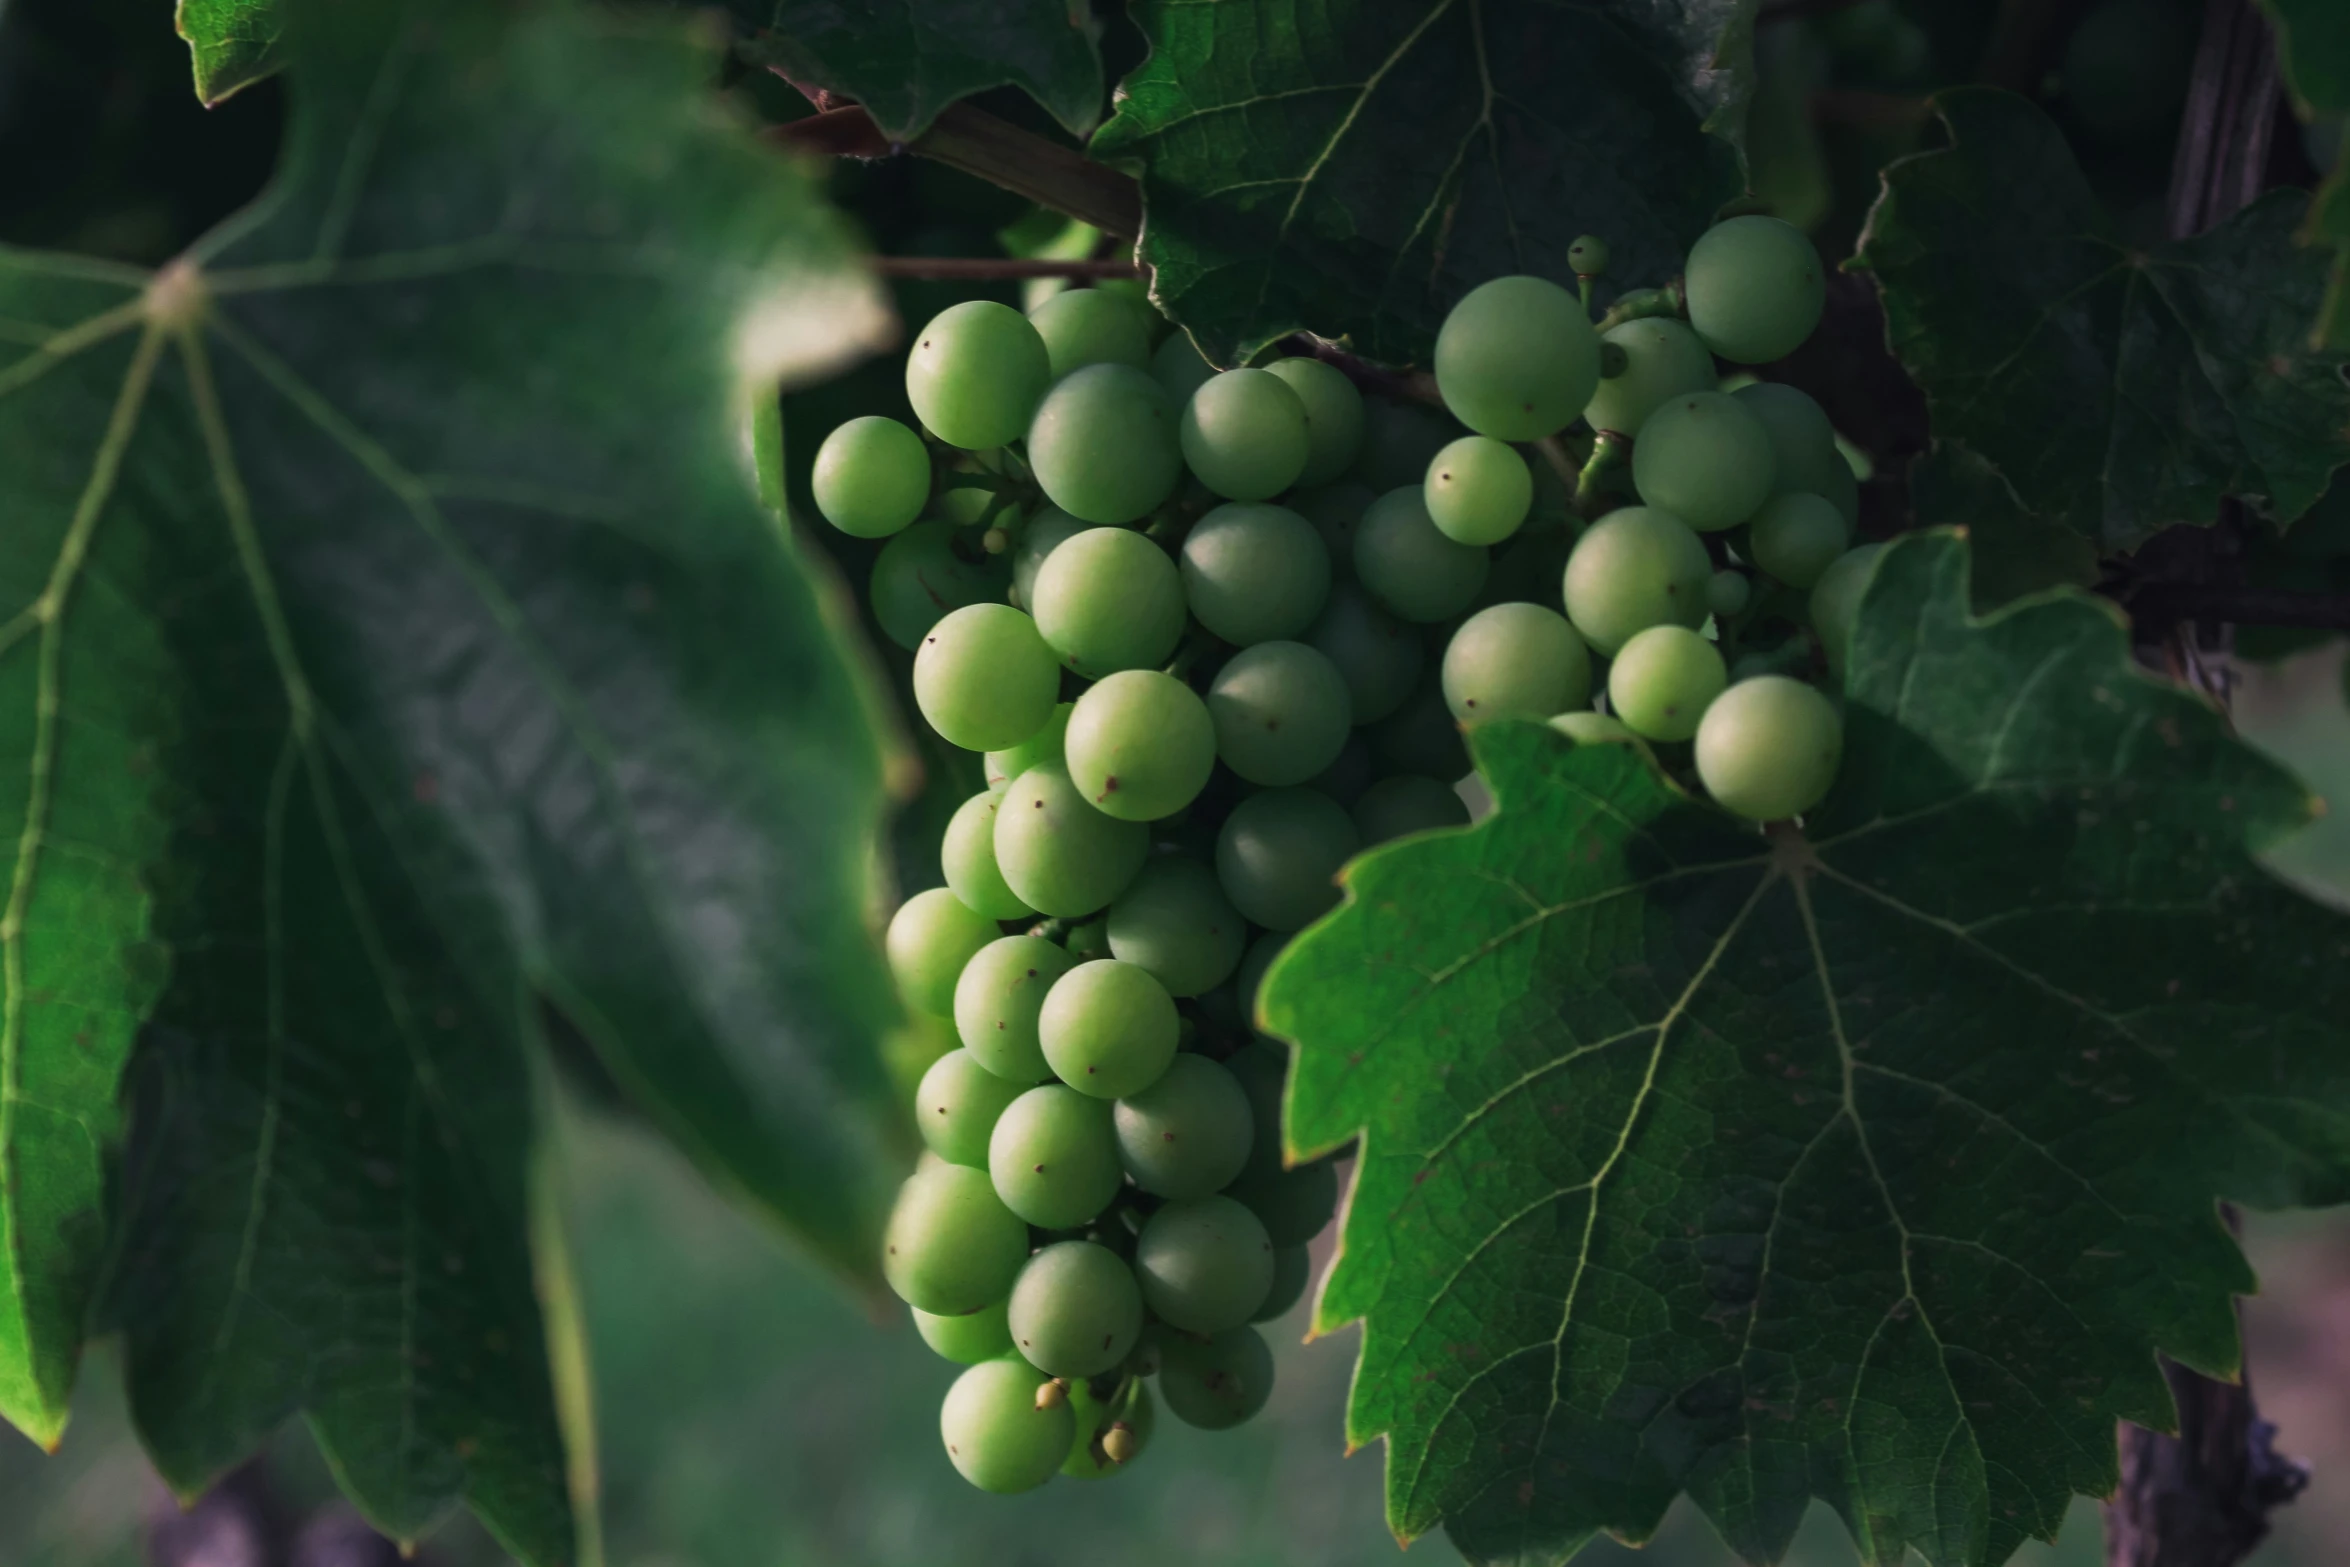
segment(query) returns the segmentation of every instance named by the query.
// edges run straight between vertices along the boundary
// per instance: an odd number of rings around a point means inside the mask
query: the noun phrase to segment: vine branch
[[[2186,622],[2350,632],[2350,594],[2309,592],[2233,584],[2157,580],[2112,593],[2140,626],[2164,628]]]

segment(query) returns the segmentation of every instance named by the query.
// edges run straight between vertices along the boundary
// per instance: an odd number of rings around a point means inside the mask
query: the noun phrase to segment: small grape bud
[[[1067,1401],[1067,1384],[1063,1379],[1055,1378],[1039,1386],[1035,1395],[1035,1406],[1040,1412],[1062,1406]]]
[[[1002,554],[1009,546],[1009,534],[1001,527],[990,527],[984,533],[982,539],[983,548],[990,555]]]
[[[1606,272],[1609,262],[1609,249],[1605,241],[1593,235],[1583,235],[1574,240],[1568,248],[1567,257],[1571,268],[1579,279],[1598,278]]]
[[[1138,1436],[1128,1423],[1121,1421],[1113,1423],[1101,1438],[1102,1451],[1113,1463],[1124,1465],[1139,1453],[1141,1444]]]

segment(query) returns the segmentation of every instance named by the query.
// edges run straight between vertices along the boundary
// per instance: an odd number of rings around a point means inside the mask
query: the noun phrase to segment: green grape
[[[1048,500],[1073,516],[1101,525],[1122,525],[1142,517],[1174,493],[1183,466],[1177,440],[1177,410],[1150,374],[1123,364],[1091,364],[1054,384],[1037,406],[1025,448],[1036,480]]]
[[[968,1366],[1013,1353],[1007,1318],[1006,1303],[1001,1301],[972,1313],[942,1317],[909,1307],[918,1332],[933,1351],[951,1362]]]
[[[1288,933],[1267,930],[1252,941],[1235,976],[1235,990],[1240,1012],[1254,1029],[1257,996],[1267,970],[1292,939]],[[1255,1145],[1261,1150],[1270,1145],[1277,1148],[1279,1099],[1283,1065],[1276,1059],[1272,1077],[1272,1119],[1269,1133],[1261,1120]],[[1257,1086],[1248,1079],[1243,1061],[1253,1053],[1272,1054],[1252,1045],[1226,1061],[1227,1067],[1241,1077],[1255,1103]]]
[[[1832,671],[1841,679],[1864,595],[1884,545],[1868,544],[1852,548],[1837,558],[1822,572],[1812,587],[1808,604],[1809,618]]]
[[[1298,481],[1310,452],[1305,404],[1288,382],[1266,370],[1244,368],[1221,372],[1201,385],[1185,407],[1180,426],[1181,454],[1195,476],[1213,492],[1230,500],[1261,500],[1279,493]]]
[[[1112,956],[1108,947],[1106,919],[1096,919],[1079,925],[1067,933],[1066,949],[1077,962],[1087,962]]]
[[[1093,526],[1050,504],[1038,508],[1025,522],[1010,557],[1010,599],[1017,606],[1033,611],[1033,596],[1035,580],[1045,561],[1058,545]]]
[[[1000,795],[991,789],[968,799],[951,817],[940,844],[940,862],[950,890],[961,901],[990,920],[999,921],[1026,918],[1035,913],[1012,893],[995,862],[994,831]]]
[[[942,617],[955,609],[997,598],[1004,590],[1008,574],[997,558],[968,560],[955,550],[958,529],[944,522],[916,522],[888,539],[873,562],[868,593],[875,621],[892,642],[912,652]]]
[[[1137,1378],[1127,1380],[1123,1391],[1107,1402],[1093,1398],[1088,1382],[1071,1383],[1068,1403],[1075,1416],[1076,1427],[1070,1454],[1060,1473],[1078,1479],[1099,1480],[1121,1472],[1147,1449],[1155,1424],[1155,1403],[1146,1385]]]
[[[929,454],[917,434],[897,421],[883,416],[864,416],[841,423],[824,439],[815,456],[811,477],[813,497],[820,513],[839,530],[857,537],[878,538],[894,534],[916,520],[929,500],[932,474]]]
[[[1465,724],[1512,717],[1537,719],[1589,703],[1593,681],[1587,644],[1563,616],[1539,605],[1512,601],[1483,609],[1463,622],[1448,641],[1439,677],[1446,704],[1456,719]]]
[[[1065,1400],[1040,1405],[1037,1392],[1048,1380],[1045,1375],[1016,1357],[974,1364],[957,1378],[941,1406],[941,1435],[952,1463],[966,1481],[984,1491],[1006,1495],[1030,1490],[1049,1481],[1065,1459],[1074,1436],[1075,1419]]]
[[[1732,397],[1763,426],[1773,452],[1773,496],[1801,492],[1828,497],[1840,473],[1849,482],[1852,470],[1836,444],[1833,426],[1816,401],[1799,389],[1780,383],[1759,381],[1740,388]]]
[[[1775,497],[1755,516],[1748,533],[1748,551],[1757,565],[1774,579],[1798,590],[1810,590],[1848,547],[1851,532],[1845,518],[1831,502],[1815,494],[1795,493]]]
[[[1094,1099],[1110,1100],[1141,1091],[1157,1081],[1175,1055],[1181,1035],[1181,1021],[1171,996],[1145,968],[1112,958],[1081,963],[1060,978],[1048,994],[1040,1017],[1039,1034],[1046,1059],[1062,1082]]]
[[[1363,443],[1351,477],[1374,497],[1400,487],[1423,483],[1426,469],[1438,450],[1464,432],[1452,419],[1425,405],[1372,396],[1365,399],[1365,427]]]
[[[1376,496],[1368,487],[1351,480],[1341,480],[1327,486],[1295,493],[1289,499],[1289,506],[1312,525],[1323,543],[1334,582],[1351,580],[1353,569],[1352,552],[1354,535],[1365,512]]]
[[[1350,736],[1331,765],[1308,781],[1308,785],[1349,809],[1374,780],[1375,765],[1370,748],[1359,729]]]
[[[1770,439],[1760,421],[1731,395],[1715,392],[1687,393],[1664,404],[1651,415],[1634,447],[1632,465],[1635,486],[1644,504],[1667,511],[1699,531],[1720,531],[1747,520],[1772,493],[1775,460]]]
[[[1263,503],[1231,503],[1216,507],[1198,520],[1184,540],[1179,567],[1190,612],[1210,633],[1239,647],[1298,635],[1314,622],[1330,593],[1330,555],[1312,525],[1292,510]]]
[[[1234,807],[1220,831],[1216,851],[1217,874],[1229,901],[1249,919],[1276,932],[1298,930],[1336,904],[1340,894],[1334,880],[1340,868],[1360,847],[1360,835],[1349,813],[1325,796],[1306,788],[1277,788],[1253,794]]]
[[[1151,973],[1173,997],[1195,997],[1227,980],[1241,960],[1246,939],[1245,922],[1225,897],[1211,869],[1195,860],[1175,855],[1151,859],[1107,911],[1107,937],[1111,954]]]
[[[971,958],[955,988],[953,1013],[959,1038],[975,1063],[1021,1089],[1045,1081],[1052,1075],[1039,1041],[1039,1018],[1048,991],[1077,961],[1061,947],[1036,935],[1013,935],[994,939]]]
[[[1693,629],[1702,624],[1707,612],[1704,594],[1714,568],[1704,545],[1688,527],[1672,514],[1649,507],[1626,507],[1603,516],[1576,543],[1564,573],[1564,602],[1571,624],[1599,652],[1612,654],[1637,632],[1657,625],[1676,624]]]
[[[1439,394],[1453,415],[1474,432],[1505,441],[1532,441],[1559,431],[1583,412],[1600,380],[1598,339],[1577,296],[1541,277],[1513,276],[1491,280],[1473,289],[1452,308],[1440,328],[1433,356]]]
[[[996,847],[998,866],[1015,895],[1043,914],[1071,919],[1103,908],[1124,890],[1148,854],[1149,834],[1143,825],[1107,816],[1089,804],[1063,764],[1042,763],[1025,771],[1008,786],[997,818]]]
[[[1152,357],[1151,372],[1166,394],[1172,407],[1179,408],[1187,405],[1197,388],[1217,372],[1217,368],[1207,361],[1185,331],[1178,329],[1169,334],[1158,346]]]
[[[1427,509],[1423,484],[1390,491],[1373,503],[1359,522],[1352,550],[1356,577],[1383,607],[1407,621],[1426,623],[1450,619],[1465,609],[1483,587],[1490,564],[1486,547],[1459,543],[1438,529]]]
[[[1215,1432],[1244,1424],[1264,1407],[1273,1386],[1275,1371],[1271,1353],[1260,1334],[1248,1326],[1236,1326],[1203,1342],[1169,1336],[1159,1378],[1159,1391],[1172,1415],[1194,1427]]]
[[[1051,377],[1056,381],[1085,366],[1098,363],[1116,363],[1147,370],[1151,364],[1148,318],[1128,301],[1098,289],[1067,289],[1046,299],[1028,313],[1047,350]]]
[[[1336,666],[1321,653],[1303,643],[1270,640],[1241,650],[1225,663],[1211,683],[1206,700],[1219,758],[1244,780],[1263,785],[1294,785],[1314,776],[1335,761],[1352,727],[1348,687]]]
[[[951,743],[974,752],[1007,748],[1034,736],[1049,723],[1059,688],[1060,673],[1054,655],[1030,617],[1004,604],[970,604],[947,615],[926,635],[913,663],[912,686],[918,708],[934,729]]]
[[[988,1140],[999,1114],[1024,1090],[1020,1084],[1006,1080],[984,1066],[968,1049],[955,1049],[939,1057],[923,1075],[915,1095],[916,1120],[921,1137],[931,1151],[950,1163],[978,1168],[986,1167]]]
[[[1558,714],[1548,720],[1550,727],[1569,737],[1579,745],[1618,742],[1638,742],[1638,736],[1618,719],[1592,711],[1571,711]]]
[[[1524,459],[1508,444],[1472,434],[1446,445],[1433,459],[1423,482],[1423,507],[1438,530],[1456,543],[1488,547],[1510,537],[1523,525],[1533,502],[1533,476]]]
[[[1608,672],[1609,706],[1621,721],[1644,738],[1657,741],[1682,741],[1695,735],[1706,708],[1723,690],[1727,682],[1726,665],[1715,645],[1697,633],[1678,626],[1655,626],[1634,635],[1619,651]]]
[[[1036,574],[1031,595],[1036,622],[1045,640],[1068,668],[1093,680],[1121,670],[1157,667],[1167,661],[1182,635],[1186,614],[1182,580],[1173,560],[1151,539],[1127,528],[1097,527],[1071,537],[1052,551]]]
[[[1047,1229],[1073,1229],[1088,1223],[1110,1205],[1122,1182],[1110,1105],[1055,1082],[1025,1091],[1002,1113],[991,1136],[988,1167],[996,1193],[1011,1212],[1026,1222]]]
[[[987,752],[984,756],[984,776],[990,791],[1003,789],[1029,768],[1046,762],[1061,763],[1065,761],[1064,741],[1074,703],[1057,703],[1044,728],[1028,739],[1008,749]]]
[[[1241,1176],[1243,1181],[1281,1173],[1283,1157],[1281,1126],[1282,1105],[1289,1054],[1287,1047],[1260,1033],[1256,1039],[1226,1059],[1225,1064],[1250,1101],[1254,1126],[1251,1153]],[[1285,943],[1286,937],[1267,936],[1258,945]],[[1255,982],[1259,984],[1270,959],[1256,970]],[[1248,1000],[1254,1012],[1253,986]],[[1277,956],[1280,949],[1276,944],[1271,955]]]
[[[1860,516],[1859,479],[1850,461],[1839,448],[1839,462],[1824,475],[1820,494],[1834,505],[1843,516],[1849,528],[1857,528]]]
[[[970,958],[999,935],[995,922],[964,904],[947,888],[934,888],[916,894],[901,904],[889,923],[885,943],[888,962],[906,1004],[915,1011],[934,1017],[952,1017],[957,979]]]
[[[1261,1219],[1231,1197],[1212,1196],[1166,1202],[1146,1220],[1137,1238],[1133,1265],[1147,1306],[1162,1320],[1187,1333],[1214,1334],[1244,1324],[1269,1294],[1273,1270],[1273,1248]]]
[[[1487,584],[1470,606],[1471,613],[1503,603],[1526,603],[1557,609],[1563,571],[1576,535],[1564,527],[1520,533],[1497,550]]]
[[[1216,759],[1216,733],[1206,705],[1187,685],[1169,675],[1149,670],[1125,670],[1105,677],[1080,695],[1068,723],[1065,742],[1067,771],[1086,799],[1107,815],[1130,821],[1153,821],[1173,814],[1189,804],[1206,784]]]
[[[1052,1376],[1071,1379],[1091,1377],[1112,1370],[1134,1347],[1143,1326],[1142,1296],[1132,1271],[1116,1253],[1094,1242],[1073,1239],[1046,1246],[1029,1259],[1012,1288],[1008,1306],[1008,1323],[1015,1346],[1028,1362]]]
[[[2174,0],[2109,0],[2091,11],[2076,25],[2063,56],[2060,78],[2068,107],[2095,138],[2111,143],[2124,143],[2161,134],[2174,123],[2187,91],[2197,43],[2199,7],[2190,9]]]
[[[1725,569],[1714,573],[1709,580],[1706,591],[1706,604],[1710,613],[1718,619],[1728,620],[1743,612],[1751,600],[1752,589],[1748,577],[1741,572]]]
[[[1337,1205],[1337,1173],[1334,1165],[1323,1160],[1293,1169],[1253,1169],[1231,1188],[1227,1195],[1249,1208],[1259,1219],[1275,1247],[1307,1244],[1329,1224]]]
[[[1695,760],[1699,778],[1716,803],[1734,814],[1756,821],[1782,820],[1799,815],[1823,799],[1834,782],[1841,757],[1842,724],[1833,704],[1814,687],[1781,675],[1761,675],[1732,686],[1711,704],[1696,735]]]
[[[1122,1098],[1114,1108],[1114,1123],[1124,1168],[1142,1190],[1169,1199],[1208,1197],[1231,1183],[1247,1165],[1254,1132],[1250,1099],[1228,1070],[1203,1056],[1186,1052],[1175,1056],[1160,1079],[1145,1090]]]
[[[1004,452],[999,449],[977,453],[959,453],[944,463],[940,481],[928,504],[928,516],[962,527],[974,526],[1005,510],[1010,504],[1007,498],[1010,487],[1006,481]]]
[[[1311,1279],[1312,1263],[1309,1248],[1301,1246],[1276,1247],[1274,1281],[1266,1300],[1251,1317],[1252,1323],[1273,1321],[1287,1314],[1302,1298]]]
[[[1592,428],[1634,437],[1656,409],[1681,395],[1714,389],[1717,380],[1712,356],[1685,323],[1660,316],[1623,321],[1602,335],[1604,341],[1620,347],[1627,357],[1623,373],[1600,381],[1584,413]]]
[[[1036,328],[1015,310],[994,301],[974,300],[948,307],[924,327],[906,361],[906,390],[914,411],[924,426],[946,444],[968,450],[994,448],[1021,437],[1051,381],[1048,351]]]
[[[1334,585],[1319,617],[1307,633],[1307,641],[1336,667],[1347,689],[1352,720],[1359,725],[1374,723],[1396,711],[1415,689],[1427,658],[1420,639],[1413,629],[1382,611],[1355,583]]]
[[[1026,1225],[1000,1200],[987,1173],[958,1164],[940,1163],[918,1171],[902,1185],[885,1231],[883,1266],[889,1287],[911,1307],[948,1317],[974,1312],[1005,1298],[1029,1251]]]
[[[1305,409],[1309,455],[1294,483],[1307,487],[1328,484],[1352,467],[1363,442],[1365,423],[1364,398],[1345,373],[1318,359],[1303,356],[1278,359],[1265,368],[1289,385]]]
[[[1351,811],[1365,849],[1417,832],[1469,825],[1469,815],[1457,792],[1446,782],[1420,775],[1395,774],[1370,785]]]
[[[1410,698],[1393,714],[1370,730],[1373,754],[1382,771],[1419,773],[1437,777],[1458,777],[1469,771],[1469,761],[1458,724],[1452,716],[1438,679],[1423,680]]]
[[[1684,273],[1684,294],[1690,326],[1712,352],[1736,364],[1762,364],[1782,358],[1808,338],[1822,316],[1825,298],[1824,268],[1813,242],[1798,229],[1773,216],[1749,215],[1730,218],[1707,231],[1690,250]]]

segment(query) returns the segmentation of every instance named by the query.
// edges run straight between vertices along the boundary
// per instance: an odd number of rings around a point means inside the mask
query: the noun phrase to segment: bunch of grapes
[[[1216,372],[1179,333],[1152,349],[1150,312],[1108,289],[1059,293],[1027,316],[990,301],[956,304],[922,328],[907,359],[906,392],[926,435],[886,417],[852,419],[823,442],[812,475],[818,509],[846,533],[886,539],[870,583],[876,622],[913,653],[912,696],[939,736],[984,757],[986,787],[955,811],[940,845],[946,885],[907,900],[888,930],[889,962],[909,1006],[953,1023],[960,1043],[922,1078],[915,1110],[929,1155],[903,1189],[886,1236],[885,1272],[933,1349],[964,1366],[941,1413],[947,1453],[971,1483],[996,1492],[1117,1472],[1148,1444],[1156,1400],[1195,1427],[1238,1425],[1266,1402],[1272,1358],[1254,1326],[1292,1307],[1308,1283],[1306,1243],[1332,1217],[1337,1177],[1328,1162],[1281,1167],[1281,1047],[1250,1032],[1255,986],[1283,943],[1337,902],[1336,872],[1364,846],[1470,820],[1460,726],[1508,717],[1548,720],[1579,743],[1639,743],[1734,812],[1759,821],[1795,816],[1825,794],[1841,747],[1835,704],[1788,671],[1819,650],[1839,661],[1866,556],[1848,550],[1857,489],[1822,412],[1802,393],[1764,383],[1721,393],[1715,362],[1777,359],[1817,324],[1823,281],[1809,241],[1772,218],[1720,223],[1692,250],[1676,313],[1634,317],[1600,335],[1577,294],[1534,276],[1489,281],[1459,302],[1437,338],[1433,381],[1450,414],[1373,397],[1317,356]],[[1524,451],[1581,421],[1595,455],[1576,494]],[[1625,448],[1639,504],[1591,513]],[[1781,639],[1730,669],[1723,652],[1765,626]],[[1604,246],[1582,241],[1575,270],[1597,274]]]

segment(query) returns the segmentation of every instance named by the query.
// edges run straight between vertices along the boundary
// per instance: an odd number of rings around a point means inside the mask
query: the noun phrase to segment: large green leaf
[[[882,8],[854,0],[725,0],[728,9],[751,33],[744,52],[805,84],[857,99],[892,140],[910,141],[927,129],[940,111],[964,97],[1004,84],[1022,88],[1077,136],[1090,134],[1102,112],[1105,80],[1088,0],[915,0]]]
[[[2261,0],[2275,22],[2280,63],[2303,115],[2332,118],[2339,138],[2342,118],[2350,115],[2350,11],[2335,0]],[[2342,156],[2338,139],[2334,163],[2313,199],[2303,241],[2328,247],[2333,251],[2331,279],[2314,333],[2321,346],[2350,353],[2350,159]]]
[[[15,817],[0,1128],[8,1267],[0,1283],[0,1410],[44,1440],[60,1422],[97,1240],[95,1200],[125,1042],[143,1009],[111,1308],[125,1335],[133,1413],[167,1479],[197,1488],[299,1409],[370,1516],[408,1538],[462,1496],[531,1563],[569,1561],[572,1534],[527,1222],[537,995],[553,999],[633,1097],[716,1178],[795,1227],[841,1268],[867,1274],[895,1163],[895,1113],[875,1050],[890,994],[863,918],[881,795],[875,741],[806,575],[754,493],[746,437],[751,394],[863,350],[888,324],[847,233],[807,179],[714,112],[708,55],[682,34],[541,5],[519,15],[458,4],[315,4],[288,17],[294,117],[281,176],[260,205],[158,276],[0,252],[1,603],[22,609],[0,655],[0,770]]]
[[[1301,1155],[1363,1139],[1339,1256],[1316,1311],[1319,1328],[1366,1319],[1349,1437],[1387,1437],[1390,1520],[1406,1536],[1441,1521],[1476,1561],[1554,1562],[1601,1528],[1642,1538],[1685,1490],[1746,1557],[1776,1560],[1813,1495],[1835,1505],[1872,1563],[1992,1564],[2116,1481],[2115,1416],[2162,1426],[2172,1414],[2154,1351],[2219,1376],[2239,1362],[2232,1298],[2253,1280],[2214,1210],[2219,1196],[2263,1206],[2350,1199],[2350,925],[2271,882],[2251,852],[2311,816],[2315,801],[2230,737],[2210,707],[2137,671],[2112,608],[2066,589],[1970,620],[1965,545],[1947,532],[1896,543],[1881,560],[1851,655],[1846,762],[1834,793],[1802,826],[1767,837],[1680,793],[1628,746],[1577,747],[1541,726],[1497,725],[1474,736],[1500,811],[1478,828],[1402,841],[1353,865],[1344,907],[1289,948],[1268,977],[1267,1022],[1298,1043],[1286,1134]]]
[[[2247,497],[2282,526],[2306,512],[2350,454],[2350,393],[2339,354],[2313,352],[2307,339],[2325,288],[2326,259],[2293,243],[2308,202],[2299,192],[2275,192],[2206,234],[2141,251],[2120,243],[2054,123],[2023,98],[1970,89],[1939,100],[1952,145],[1890,165],[1858,256],[1881,284],[1891,347],[1926,393],[1936,435],[1961,441],[2001,471],[2028,512],[2078,532],[2105,550],[2129,550],[2170,524],[2215,522],[2223,496]]]
[[[178,0],[176,22],[179,35],[189,43],[197,95],[207,106],[216,105],[243,88],[274,74],[280,65],[278,45],[283,25],[279,0]]]
[[[1359,352],[1394,362],[1424,358],[1450,302],[1490,276],[1531,271],[1572,283],[1565,251],[1585,231],[1609,242],[1618,287],[1665,282],[1720,203],[1736,192],[1745,103],[1752,90],[1752,0],[1226,0],[1137,0],[1130,13],[1152,44],[1150,58],[1122,84],[1118,111],[1094,141],[1097,155],[1137,167],[1146,199],[1142,254],[1155,270],[1154,297],[1220,363],[1232,363],[1293,329],[1348,339]]]

